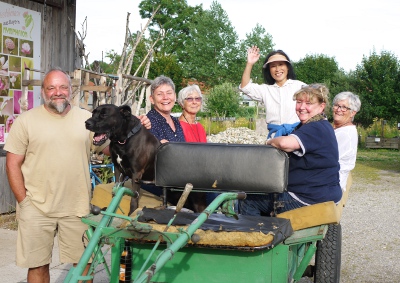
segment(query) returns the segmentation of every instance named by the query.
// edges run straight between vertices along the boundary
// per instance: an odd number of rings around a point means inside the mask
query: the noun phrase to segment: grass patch
[[[399,150],[379,149],[359,149],[357,156],[356,166],[355,170],[359,166],[365,170],[366,167],[370,167],[376,170],[385,170],[400,173],[400,154]]]
[[[357,163],[353,171],[352,172],[353,176],[355,176],[362,179],[364,183],[371,183],[375,181],[379,180],[379,170],[373,167],[367,166],[363,164]]]
[[[381,177],[381,170],[389,171],[393,174],[397,174],[400,173],[400,153],[398,150],[380,149],[359,149],[357,155],[356,165],[352,173],[355,178],[362,181],[364,183],[368,183],[372,184],[379,181]]]

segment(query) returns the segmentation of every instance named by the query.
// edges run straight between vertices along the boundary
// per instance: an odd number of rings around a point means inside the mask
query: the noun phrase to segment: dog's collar
[[[141,128],[142,126],[140,122],[128,133],[128,134],[127,138],[125,140],[121,141],[116,141],[120,144],[125,144],[128,139],[132,136],[136,134]]]

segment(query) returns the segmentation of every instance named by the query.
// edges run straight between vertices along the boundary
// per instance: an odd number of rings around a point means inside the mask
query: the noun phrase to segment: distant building
[[[257,102],[253,100],[248,96],[245,94],[241,92],[240,91],[240,95],[242,99],[241,105],[251,107],[255,107],[257,106]]]

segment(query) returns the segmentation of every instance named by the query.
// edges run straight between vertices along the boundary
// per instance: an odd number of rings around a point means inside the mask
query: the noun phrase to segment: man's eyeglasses
[[[345,106],[341,106],[337,104],[333,105],[333,107],[335,110],[339,110],[338,109],[343,112],[345,112],[349,110],[351,110],[351,108]]]
[[[193,102],[195,100],[197,102],[201,102],[202,101],[202,97],[188,97],[184,99],[189,102]]]

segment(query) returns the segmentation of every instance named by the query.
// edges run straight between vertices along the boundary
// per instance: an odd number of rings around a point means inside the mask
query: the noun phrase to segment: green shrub
[[[112,182],[112,178],[114,175],[113,171],[112,173],[112,168],[106,167],[104,168],[94,168],[93,171],[99,178],[102,182],[103,183],[108,183]],[[108,164],[112,163],[111,157],[104,154],[103,157],[104,158],[102,164]]]
[[[205,129],[207,135],[213,134],[217,134],[224,131],[229,128],[233,128],[246,127],[252,130],[255,130],[255,119],[253,118],[248,118],[244,117],[228,119],[220,118],[216,118],[204,117],[197,121],[202,124]]]
[[[399,131],[396,124],[387,121],[382,119],[374,118],[373,120],[373,124],[370,125],[366,130],[366,136],[373,136],[387,138],[391,138],[398,137],[399,135]]]
[[[238,115],[235,117],[242,117],[251,118],[255,117],[257,112],[257,108],[255,107],[243,106],[239,108]]]
[[[209,114],[213,116],[224,117],[236,117],[239,112],[241,98],[239,94],[238,88],[232,84],[228,83],[223,83],[223,84],[215,86],[212,88],[206,98],[205,105],[206,110]]]
[[[356,126],[357,130],[359,139],[358,144],[359,142],[359,148],[365,148],[365,139],[368,135],[366,129],[360,125],[358,125]]]

